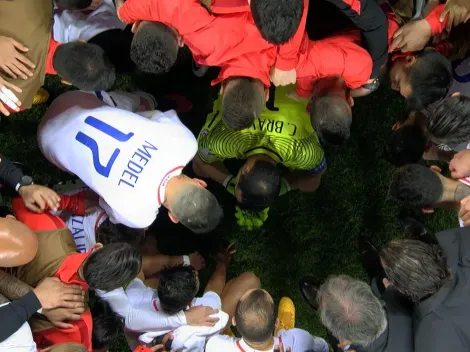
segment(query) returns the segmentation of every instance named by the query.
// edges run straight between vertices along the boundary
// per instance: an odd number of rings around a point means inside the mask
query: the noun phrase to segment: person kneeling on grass
[[[254,351],[252,352],[262,351],[269,352],[279,350],[280,345],[293,352],[303,352],[307,351],[320,352],[329,352],[329,347],[327,343],[324,339],[318,337],[314,337],[304,330],[294,328],[295,324],[295,308],[292,300],[286,297],[281,299],[277,316],[275,303],[270,294],[266,291],[258,288],[247,291],[240,299],[237,303],[235,313],[232,319],[232,324],[235,325],[242,337],[238,338],[229,336],[217,335],[210,338],[207,343],[205,352],[217,352],[222,351],[227,352]]]
[[[288,88],[278,87],[270,93],[270,98],[265,107],[263,102],[261,117],[247,128],[235,132],[225,124],[225,111],[222,111],[222,96],[215,102],[213,113],[208,116],[206,124],[201,131],[198,138],[198,153],[193,162],[193,168],[197,175],[209,178],[225,186],[229,192],[233,194],[242,208],[257,211],[263,210],[262,223],[266,217],[268,207],[276,200],[279,195],[295,189],[305,192],[314,192],[319,186],[322,175],[326,169],[324,154],[316,133],[313,129],[306,111],[306,103],[293,100],[287,96]],[[237,176],[232,176],[221,162],[232,158],[247,159]],[[288,169],[283,176],[278,164]]]

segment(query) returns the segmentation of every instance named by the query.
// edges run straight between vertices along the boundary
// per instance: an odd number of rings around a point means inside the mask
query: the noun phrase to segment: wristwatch
[[[377,90],[380,86],[380,80],[379,78],[375,78],[372,83],[369,83],[362,85],[362,89],[363,88],[373,91],[372,92]]]
[[[14,189],[18,192],[21,187],[24,186],[30,185],[34,184],[33,180],[30,176],[24,175],[20,180]]]

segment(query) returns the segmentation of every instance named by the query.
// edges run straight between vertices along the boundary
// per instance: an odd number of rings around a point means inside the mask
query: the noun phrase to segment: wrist
[[[25,175],[23,175],[18,182],[15,187],[15,189],[17,192],[21,192],[20,191],[23,187],[33,185],[34,183],[33,179],[29,176]]]

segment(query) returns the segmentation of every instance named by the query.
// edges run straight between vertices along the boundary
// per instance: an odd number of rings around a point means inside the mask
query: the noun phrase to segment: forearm
[[[209,281],[206,287],[205,292],[216,292],[220,297],[225,286],[226,280],[227,268],[225,264],[218,263],[216,267],[215,271],[209,280]]]
[[[1,294],[11,301],[20,299],[24,297],[28,293],[34,289],[22,281],[11,275],[1,270],[0,271],[0,294]]]
[[[202,177],[206,177],[211,179],[218,183],[223,184],[226,179],[230,174],[223,164],[222,162],[205,163],[196,155],[193,161],[193,169],[198,176]]]
[[[172,266],[184,263],[183,256],[174,256],[162,255],[158,254],[156,255],[147,255],[142,257],[142,269],[145,277],[149,277],[153,275],[158,274],[161,270],[167,266]]]
[[[7,159],[0,155],[0,182],[3,182],[7,186],[13,189],[15,189],[17,185],[21,179],[24,175],[22,171],[14,164]]]

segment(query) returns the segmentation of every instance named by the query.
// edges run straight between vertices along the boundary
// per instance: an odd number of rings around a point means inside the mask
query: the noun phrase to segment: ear
[[[97,243],[92,247],[96,250],[103,248],[103,244],[101,243]]]
[[[134,35],[136,33],[142,21],[137,21],[132,25],[131,31]]]
[[[204,188],[207,188],[207,184],[206,182],[202,180],[197,178],[193,178],[193,182],[194,181]]]
[[[225,92],[226,86],[225,81],[222,81],[220,90],[219,95],[223,96]]]
[[[179,219],[169,210],[168,211],[168,215],[171,221],[176,224],[179,223]]]
[[[275,330],[278,328],[280,323],[279,318],[276,318],[275,326]]]
[[[236,326],[236,322],[235,317],[234,315],[231,320],[232,321],[232,325],[235,326]]]
[[[69,81],[62,79],[61,82],[62,84],[71,86],[72,85]]]
[[[392,131],[397,131],[403,124],[402,122],[398,121],[392,126]]]
[[[406,63],[405,66],[409,68],[409,67],[413,66],[416,62],[416,60],[417,60],[415,55],[408,55],[407,57],[406,55],[405,61],[406,59]]]
[[[434,213],[434,209],[430,208],[423,208],[421,209],[423,214],[432,214]]]
[[[439,174],[443,173],[442,172],[442,169],[436,165],[431,165],[429,168],[433,171]]]
[[[457,97],[461,95],[461,93],[460,92],[456,92],[452,94],[451,97]]]
[[[348,95],[347,100],[350,107],[354,107],[354,100],[352,96],[350,95]]]
[[[269,99],[269,88],[264,87],[266,88],[264,89],[265,93],[265,101],[267,102]]]

